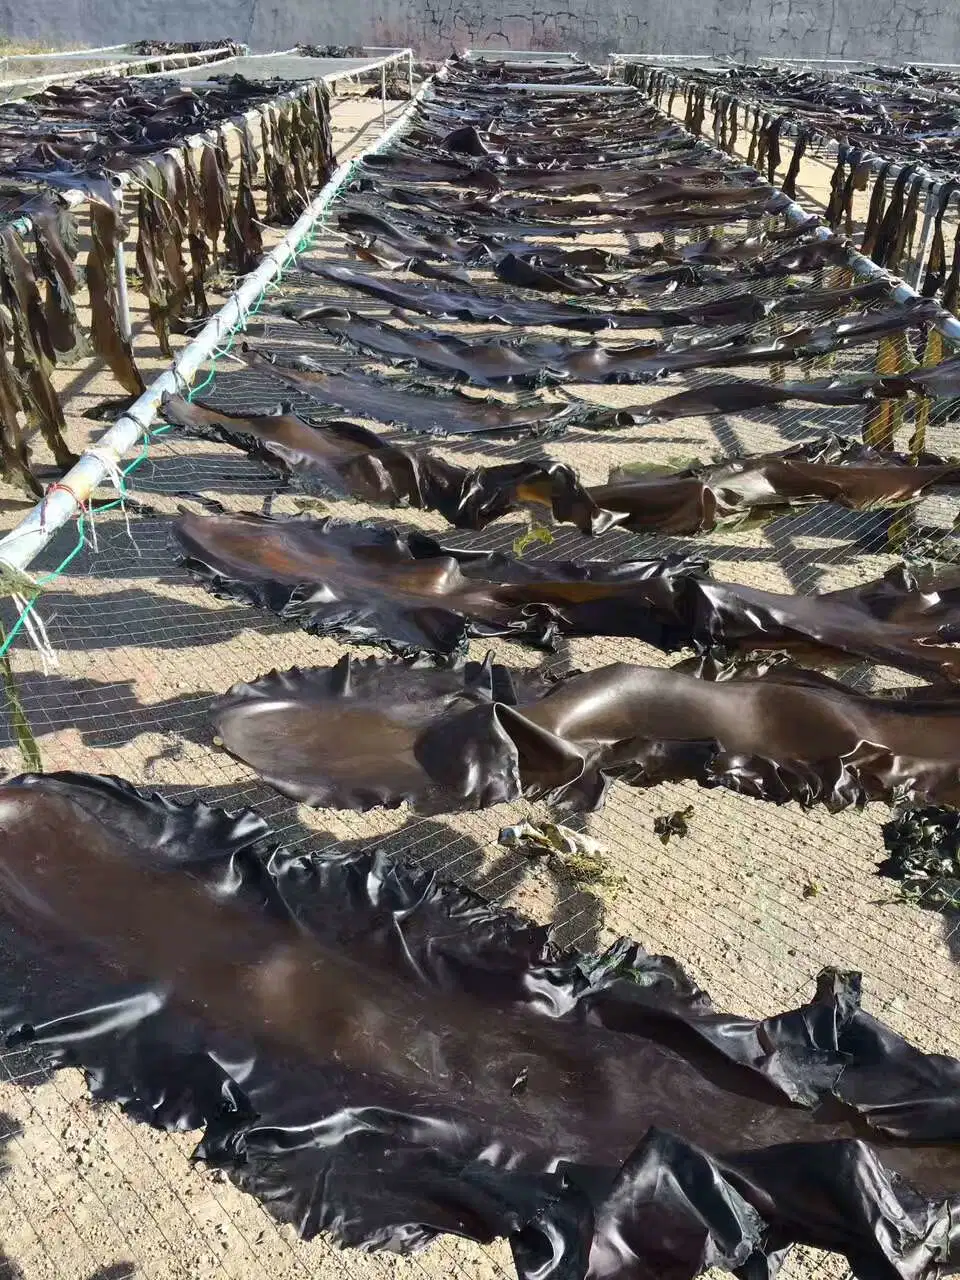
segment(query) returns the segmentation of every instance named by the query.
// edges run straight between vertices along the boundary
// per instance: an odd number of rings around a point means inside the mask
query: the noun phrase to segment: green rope
[[[37,589],[30,598],[0,645],[0,663],[5,659],[12,644],[45,588],[66,570],[85,545],[85,515],[81,508],[76,517],[77,542],[58,566],[35,582]],[[127,496],[126,478],[148,458],[152,441],[171,430],[170,424],[163,424],[144,432],[139,453],[118,472],[119,482],[117,499],[99,508],[101,514],[123,506]],[[226,344],[212,352],[211,367],[204,380],[186,392],[189,401],[213,383],[217,375],[217,361],[230,353],[242,328],[235,328],[228,334]],[[264,285],[255,302],[241,319],[241,327],[250,317],[259,313],[265,301],[268,290],[277,290],[281,288],[279,275]],[[312,227],[295,247],[280,273],[295,263],[302,250],[312,244],[316,231]]]

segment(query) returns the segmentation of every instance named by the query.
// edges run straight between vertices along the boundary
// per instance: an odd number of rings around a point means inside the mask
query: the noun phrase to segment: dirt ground
[[[587,829],[607,847],[615,883],[577,883],[562,871],[502,850],[497,831],[527,813],[523,805],[426,821],[400,811],[364,815],[311,811],[288,804],[212,746],[206,712],[211,695],[275,667],[329,663],[344,651],[243,608],[214,601],[178,569],[169,546],[169,516],[199,495],[238,509],[259,510],[277,486],[260,467],[221,445],[173,440],[158,446],[130,482],[132,495],[153,513],[97,520],[97,549],[84,548],[40,602],[59,665],[44,675],[37,654],[24,642],[12,650],[24,702],[47,768],[113,772],[173,794],[259,807],[288,842],[308,848],[372,841],[553,924],[561,942],[592,948],[625,933],[681,960],[721,1006],[755,1017],[792,1006],[808,995],[823,965],[863,971],[865,1005],[925,1049],[960,1054],[952,920],[899,901],[876,873],[885,809],[831,815],[763,805],[728,794],[674,785],[640,793],[615,786],[605,810],[586,819]],[[0,1065],[0,1278],[92,1280],[133,1276],[289,1280],[293,1277],[489,1277],[514,1274],[507,1249],[443,1239],[412,1260],[341,1252],[322,1240],[303,1242],[228,1181],[189,1159],[197,1134],[167,1135],[126,1121],[115,1107],[92,1104],[79,1073],[67,1070],[47,1079],[26,1055],[7,1054]],[[779,590],[830,589],[866,579],[895,563],[882,524],[830,511],[743,532],[715,534],[683,548],[709,558],[717,575]],[[596,437],[577,431],[560,440],[519,446],[444,445],[460,461],[546,451],[598,482],[617,463],[785,446],[826,427],[858,431],[857,413],[799,410],[741,418],[697,419]],[[82,366],[59,377],[76,445],[101,430],[82,413],[118,391],[106,374]],[[589,667],[616,660],[664,663],[666,658],[636,641],[582,640],[551,661]],[[621,557],[685,544],[619,536],[590,543],[563,530],[545,553]],[[333,115],[338,148],[359,149],[380,131],[379,102],[350,99]],[[330,357],[330,345],[268,314],[251,334],[276,350],[289,343]],[[207,395],[224,408],[249,407],[250,381],[225,359]],[[798,1249],[787,1262],[787,1277],[845,1274],[843,1260]],[[576,387],[574,393],[610,405],[639,403],[664,393],[652,388]],[[145,301],[135,293],[136,348],[147,378],[164,365],[145,326]],[[663,845],[652,830],[655,817],[692,805],[688,836]],[[475,544],[508,549],[524,525],[506,520]],[[495,646],[499,658],[528,665],[542,661],[537,652],[504,643]],[[64,559],[77,537],[66,530],[39,566],[47,571]],[[343,252],[334,228],[325,228],[312,252],[334,259]],[[344,298],[293,274],[283,292]],[[823,198],[821,167],[811,164],[799,183],[812,199]],[[333,514],[390,519],[383,511],[330,502]],[[2,518],[9,527],[26,507],[7,491]],[[949,504],[933,502],[922,519],[950,524]],[[20,760],[8,734],[0,759],[13,770]],[[960,439],[931,442],[942,453],[960,453]],[[277,388],[262,387],[263,407],[282,398]],[[419,527],[441,528],[439,519],[416,512]],[[289,494],[273,503],[279,513],[296,509]]]

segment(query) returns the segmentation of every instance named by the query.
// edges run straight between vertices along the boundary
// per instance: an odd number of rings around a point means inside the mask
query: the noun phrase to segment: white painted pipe
[[[340,165],[301,217],[189,345],[184,348],[168,371],[162,373],[77,463],[20,524],[0,541],[0,563],[24,570],[60,528],[72,519],[111,472],[111,460],[114,466],[137,446],[154,420],[165,394],[181,394],[204,364],[231,332],[244,326],[248,314],[268,284],[279,275],[365,155],[379,151],[391,143],[408,122],[432,81],[426,81],[395,122],[363,153]]]

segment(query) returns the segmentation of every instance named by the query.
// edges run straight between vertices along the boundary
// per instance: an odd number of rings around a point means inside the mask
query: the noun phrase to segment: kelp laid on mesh
[[[670,373],[711,368],[731,368],[817,358],[870,341],[878,336],[915,329],[940,315],[935,303],[921,299],[910,305],[893,305],[885,310],[850,316],[831,323],[788,329],[751,342],[730,328],[716,330],[694,340],[684,336],[667,342],[641,341],[626,344],[540,339],[462,338],[455,334],[435,331],[408,322],[403,328],[341,307],[321,306],[312,310],[307,323],[392,363],[420,366],[483,386],[510,384],[531,388],[553,382],[642,383],[656,380]]]
[[[818,503],[833,502],[852,510],[894,508],[932,491],[960,487],[960,464],[926,453],[900,454],[832,436],[783,451],[678,467],[640,463],[615,469],[606,484],[586,488],[571,468],[559,463],[529,461],[464,467],[422,447],[392,444],[370,429],[350,422],[311,423],[288,410],[264,415],[230,415],[197,401],[167,396],[161,409],[167,421],[197,434],[224,441],[263,461],[304,492],[353,498],[377,504],[438,511],[455,527],[479,529],[509,513],[529,508],[558,523],[574,523],[583,533],[598,533],[617,526],[633,531],[692,535],[734,522],[766,520]],[[378,407],[381,386],[332,375],[348,387],[338,398],[354,395],[365,416],[393,418],[401,409]],[[590,427],[648,420],[638,410],[601,410],[573,420]],[[310,392],[317,386],[323,399],[326,375],[282,369],[290,385]],[[518,427],[508,406],[484,410]],[[402,407],[420,397],[395,392]],[[368,408],[362,401],[367,392],[373,394]],[[461,402],[454,400],[449,410],[457,413]]]
[[[529,506],[544,511],[560,522],[572,522],[587,533],[601,533],[615,522],[614,515],[597,507],[570,467],[565,464],[527,460],[486,467],[463,467],[429,451],[389,445],[369,429],[347,422],[332,422],[316,428],[289,413],[259,417],[233,417],[178,398],[167,399],[163,409],[166,419],[200,433],[227,440],[296,479],[299,486],[308,492],[347,495],[370,502],[437,510],[454,526],[479,529],[507,513]]]
[[[445,1231],[481,1241],[506,1236],[520,1280],[582,1280],[663,1272],[690,1278],[708,1265],[765,1272],[794,1241],[840,1252],[859,1270],[932,1280],[955,1261],[960,1171],[957,1149],[960,1063],[920,1051],[860,1007],[858,976],[824,969],[811,1002],[761,1021],[719,1012],[677,963],[624,938],[594,956],[556,948],[546,930],[371,849],[306,857],[279,847],[262,819],[144,794],[118,779],[68,773],[17,778],[1,787],[0,1004],[7,1047],[28,1047],[51,1067],[81,1066],[93,1093],[159,1129],[203,1131],[196,1152],[309,1238],[327,1230],[342,1244],[410,1253]]]
[[[859,587],[804,596],[782,594],[712,578],[704,561],[682,555],[618,562],[525,561],[508,555],[449,547],[418,532],[325,520],[226,514],[182,517],[174,530],[184,564],[217,595],[252,602],[313,632],[336,634],[355,641],[382,643],[403,654],[462,652],[469,638],[502,636],[554,647],[559,637],[575,635],[633,636],[668,652],[690,646],[700,652],[792,651],[815,663],[853,664],[864,659],[933,680],[960,681],[960,652],[950,640],[960,634],[960,573],[917,574],[901,567]]]
[[[960,693],[948,687],[889,696],[862,694],[818,673],[775,660],[720,668],[709,658],[690,671],[617,664],[547,682],[541,673],[484,663],[483,669],[441,670],[395,660],[345,658],[334,667],[274,672],[230,690],[213,711],[214,730],[226,749],[286,796],[317,807],[365,810],[406,804],[420,813],[458,812],[521,799],[545,799],[563,812],[598,808],[613,780],[639,787],[689,780],[780,804],[791,801],[836,811],[873,800],[960,804]]]

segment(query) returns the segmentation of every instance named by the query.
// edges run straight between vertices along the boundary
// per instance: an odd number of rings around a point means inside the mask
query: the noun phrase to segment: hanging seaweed
[[[122,387],[133,396],[144,390],[144,383],[135,363],[129,339],[121,332],[116,274],[116,250],[123,237],[124,230],[119,211],[111,204],[94,200],[90,204],[90,225],[91,247],[87,259],[85,273],[92,315],[91,331],[94,350],[106,363]]]
[[[31,211],[31,216],[38,272],[46,287],[45,317],[59,364],[71,364],[89,352],[89,345],[78,320],[74,299],[78,284],[76,262],[78,247],[78,230],[75,217],[69,210],[49,204]]]
[[[232,219],[229,224],[230,234],[227,243],[227,260],[238,274],[245,274],[254,269],[262,253],[262,237],[255,203],[254,186],[258,165],[258,158],[248,126],[245,121],[239,129],[240,161],[236,197]]]
[[[12,364],[29,426],[40,430],[59,467],[67,469],[77,460],[64,439],[66,425],[62,408],[50,378],[56,359],[56,353],[47,323],[45,311],[34,273],[24,253],[20,236],[11,225],[0,228],[0,297],[11,318],[12,336]]]
[[[173,357],[168,336],[181,320],[191,288],[182,252],[189,224],[187,184],[183,167],[171,154],[140,168],[139,174],[137,263],[148,300],[150,318],[162,353],[169,358]]]

